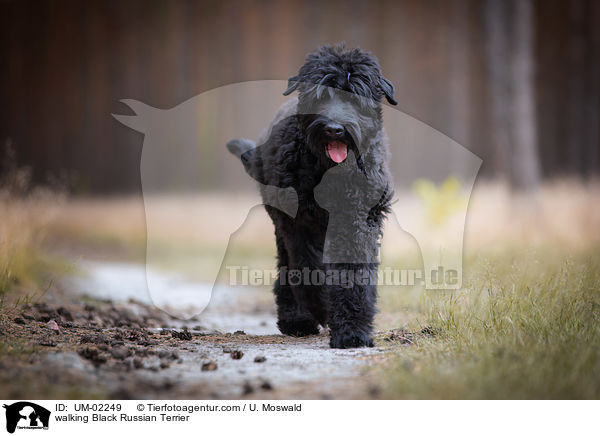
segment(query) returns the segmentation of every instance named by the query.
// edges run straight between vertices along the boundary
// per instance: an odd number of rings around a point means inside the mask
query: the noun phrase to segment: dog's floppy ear
[[[300,78],[297,76],[293,76],[288,79],[288,87],[283,93],[284,97],[290,94],[297,89],[300,83],[298,80]]]
[[[398,104],[396,100],[394,98],[394,87],[391,82],[387,79],[385,77],[381,76],[380,82],[380,86],[388,102],[393,105],[397,105]]]

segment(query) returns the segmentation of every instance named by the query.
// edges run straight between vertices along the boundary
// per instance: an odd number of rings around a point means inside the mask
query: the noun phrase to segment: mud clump
[[[243,386],[242,391],[242,395],[249,395],[253,393],[254,392],[254,388],[251,384],[250,382],[246,381]]]
[[[116,346],[118,347],[113,347],[111,351],[111,356],[116,359],[119,360],[125,360],[125,359],[133,354],[131,350],[123,346]]]
[[[57,345],[57,343],[55,341],[51,340],[43,340],[38,342],[38,345],[46,347],[56,347]]]
[[[139,357],[135,357],[133,360],[133,365],[135,369],[140,369],[144,368],[143,360]]]
[[[369,386],[367,391],[369,396],[373,398],[376,398],[380,396],[382,391],[381,387],[376,385],[373,385]]]
[[[403,345],[412,345],[415,340],[415,333],[402,329],[397,329],[391,331],[384,339],[389,342],[394,342],[399,343]]]
[[[403,345],[409,345],[414,344],[419,337],[423,338],[424,337],[434,338],[439,334],[438,330],[430,326],[427,326],[416,332],[411,332],[404,329],[397,329],[390,331],[384,339],[389,342],[394,342],[399,343]]]
[[[85,334],[80,337],[80,344],[84,344],[88,343],[95,344],[107,344],[110,342],[108,338],[104,335],[100,333],[94,335],[92,334]]]
[[[56,311],[61,318],[69,322],[73,322],[74,321],[74,317],[72,313],[66,308],[62,306],[56,310]]]
[[[179,359],[179,353],[176,351],[163,350],[159,351],[158,356],[160,359],[171,360],[175,360]]]
[[[260,385],[261,389],[268,391],[274,390],[273,389],[273,387],[271,383],[267,380],[263,380]]]
[[[430,326],[425,326],[420,332],[420,334],[425,336],[434,337],[438,335],[439,334],[439,330],[434,328]]]
[[[183,340],[187,341],[192,340],[192,335],[189,331],[187,327],[183,327],[182,331],[181,332],[174,330],[171,331],[172,338],[173,337],[182,340]]]
[[[251,394],[255,392],[256,390],[255,388],[250,381],[245,381],[245,382],[242,388],[242,395],[246,396]],[[259,388],[264,391],[271,391],[274,389],[272,384],[267,380],[262,379],[258,381],[258,388]]]
[[[78,353],[82,358],[89,360],[97,367],[101,365],[106,363],[108,359],[107,359],[106,355],[102,354],[97,348],[86,347],[79,350]]]

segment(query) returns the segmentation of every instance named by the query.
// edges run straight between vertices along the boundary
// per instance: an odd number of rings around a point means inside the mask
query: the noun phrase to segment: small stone
[[[41,346],[52,347],[56,347],[57,345],[58,344],[54,341],[50,340],[46,340],[44,341],[40,341],[38,344]]]
[[[57,323],[53,320],[49,320],[46,325],[49,329],[53,330],[57,334],[61,334],[61,331]]]
[[[258,363],[262,363],[266,361],[267,360],[265,356],[256,356],[254,360],[254,362]]]
[[[210,361],[202,364],[201,370],[204,371],[213,371],[217,370],[218,366],[217,365],[214,361]]]
[[[230,353],[231,358],[235,360],[241,360],[244,354],[242,351],[238,350],[235,350]]]

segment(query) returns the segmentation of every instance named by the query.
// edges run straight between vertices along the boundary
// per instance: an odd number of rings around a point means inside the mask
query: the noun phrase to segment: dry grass
[[[47,234],[48,226],[59,207],[63,197],[59,193],[45,189],[29,189],[29,176],[27,170],[18,170],[11,173],[0,182],[0,294],[3,298],[9,290],[19,289],[25,294],[32,292],[41,292],[48,283],[48,278],[47,274],[51,268],[56,267],[55,263],[45,256],[41,247]]]
[[[514,194],[503,184],[482,183],[473,192],[466,225],[465,249],[472,252],[482,250],[502,251],[508,246],[519,248],[525,246],[542,247],[546,245],[577,249],[582,249],[600,243],[600,183],[596,182],[586,184],[566,179],[546,183],[537,192],[529,194]]]

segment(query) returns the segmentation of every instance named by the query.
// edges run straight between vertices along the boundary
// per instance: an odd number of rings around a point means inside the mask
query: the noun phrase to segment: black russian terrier
[[[229,150],[240,158],[248,174],[263,185],[295,189],[298,197],[297,213],[294,218],[265,200],[265,207],[275,226],[279,276],[274,287],[278,314],[278,327],[282,333],[294,336],[319,334],[319,324],[330,328],[330,345],[334,348],[373,347],[372,333],[374,316],[376,312],[378,251],[384,217],[389,210],[394,186],[388,168],[388,147],[383,134],[381,100],[385,97],[390,104],[396,105],[393,86],[382,74],[376,58],[358,48],[349,50],[339,45],[321,47],[309,55],[297,75],[290,78],[284,96],[298,90],[298,98],[284,104],[257,147],[250,140],[236,139],[227,144]],[[269,193],[262,186],[263,200]]]

